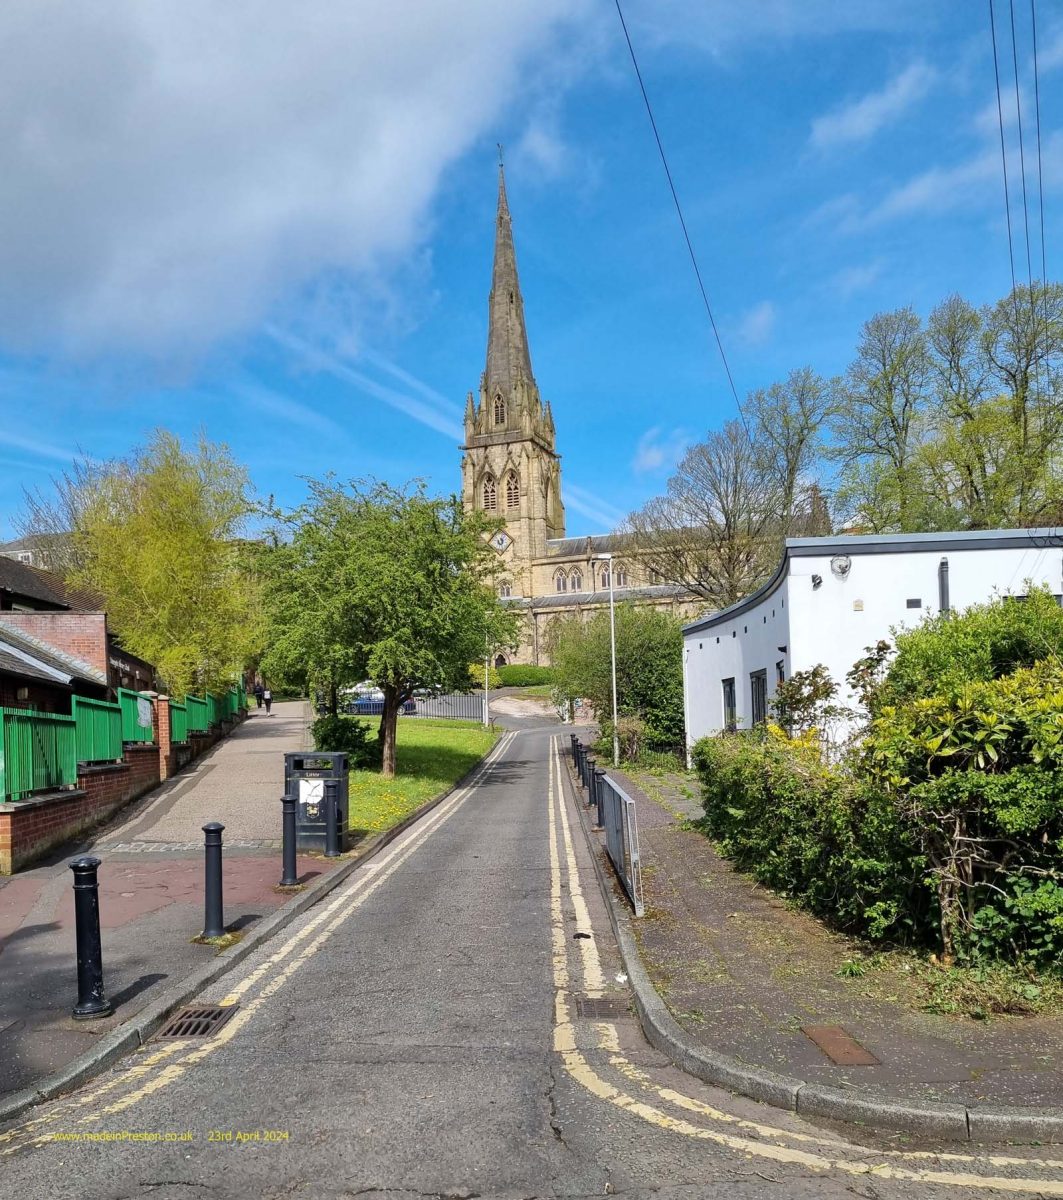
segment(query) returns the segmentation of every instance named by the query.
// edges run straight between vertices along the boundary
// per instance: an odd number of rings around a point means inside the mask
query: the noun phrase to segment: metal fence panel
[[[170,700],[170,737],[172,743],[183,743],[188,741],[188,714],[187,705]]]
[[[187,733],[206,732],[209,726],[209,712],[207,700],[187,693],[185,700],[185,704],[187,712]]]
[[[25,710],[0,708],[0,799],[17,801],[30,793],[74,785],[77,777],[76,725],[74,716],[38,713]]]
[[[453,719],[482,722],[483,718],[483,695],[475,693],[452,693],[435,696],[418,696],[415,700],[416,710],[408,715],[421,718],[436,719]]]
[[[603,775],[598,781],[602,820],[605,833],[607,851],[631,903],[636,917],[644,916],[642,877],[635,803],[609,775]]]
[[[153,722],[153,707],[151,699],[141,693],[119,687],[117,695],[122,715],[122,736],[124,742],[150,743],[154,741]]]
[[[123,758],[123,714],[120,704],[75,695],[72,699],[72,713],[75,721],[77,761],[89,763],[117,761]]]

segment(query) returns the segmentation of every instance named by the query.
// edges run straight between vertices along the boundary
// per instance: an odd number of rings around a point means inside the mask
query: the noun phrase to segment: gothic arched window
[[[604,589],[608,589],[610,585],[610,568],[608,562],[602,566],[600,574],[600,586]]]
[[[615,565],[614,586],[618,588],[622,588],[628,586],[628,576],[626,567],[621,564]]]
[[[499,392],[494,399],[494,425],[504,425],[506,421],[506,410],[505,401]]]
[[[491,474],[484,477],[483,486],[483,509],[490,511],[495,510],[497,505],[497,496],[495,480]]]
[[[511,583],[508,581],[503,581],[499,587],[499,596],[502,598],[507,598],[511,597],[512,593]]]
[[[575,569],[571,572],[570,579],[570,590],[574,592],[581,592],[583,589],[583,578],[582,573],[579,569]]]
[[[506,502],[507,508],[513,509],[519,507],[520,494],[519,481],[515,472],[511,470],[506,477]]]
[[[562,593],[566,591],[568,587],[568,580],[564,571],[560,570],[555,574],[555,590],[560,593]]]

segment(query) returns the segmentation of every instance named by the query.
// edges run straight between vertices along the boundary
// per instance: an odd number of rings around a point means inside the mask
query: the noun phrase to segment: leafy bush
[[[469,668],[469,687],[473,690],[483,690],[485,672],[483,663],[472,663]],[[495,690],[503,686],[499,670],[492,666],[487,673],[487,685],[490,690]]]
[[[776,727],[702,739],[693,747],[693,761],[702,786],[706,831],[719,841],[722,852],[762,883],[793,898],[841,928],[873,940],[919,940],[929,926],[930,895],[923,883],[923,866],[917,844],[900,823],[891,804],[881,792],[861,785],[841,769],[824,763],[815,737],[791,741]]]
[[[937,897],[942,951],[947,957],[992,958],[1003,952],[1047,966],[1063,966],[1063,865],[1060,860],[1063,829],[1063,663],[1046,661],[1001,677],[956,684],[949,673],[940,693],[896,706],[884,705],[870,727],[858,763],[868,781],[881,790],[918,838]]]
[[[520,687],[550,684],[555,681],[555,671],[549,667],[526,665],[508,665],[497,668],[497,672],[500,682],[500,686]]]
[[[316,749],[329,752],[346,752],[349,757],[349,764],[352,769],[363,768],[379,769],[381,758],[379,739],[363,721],[356,717],[341,715],[333,716],[328,715],[317,718],[310,727]]]
[[[616,674],[619,717],[637,717],[645,726],[644,743],[648,749],[671,750],[684,744],[684,730],[682,680],[682,624],[671,614],[620,603],[616,608]],[[591,702],[600,721],[612,712],[612,691],[609,613],[601,612],[585,623],[579,616],[562,620],[553,628],[552,655],[559,685],[566,695],[583,697]]]
[[[941,614],[895,636],[896,654],[875,697],[873,709],[943,693],[954,693],[967,683],[991,681],[1044,660],[1063,658],[1063,611],[1048,587],[1031,587],[1026,597],[999,596],[986,603],[971,606],[959,615]]]

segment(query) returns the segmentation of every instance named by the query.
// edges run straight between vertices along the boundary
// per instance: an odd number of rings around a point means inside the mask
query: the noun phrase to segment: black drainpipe
[[[949,566],[947,557],[942,557],[939,564],[938,573],[939,605],[939,610],[941,614],[949,615],[950,609],[949,584]]]

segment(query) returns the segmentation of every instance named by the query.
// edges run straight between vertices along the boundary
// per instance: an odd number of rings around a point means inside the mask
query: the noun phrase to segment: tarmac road
[[[859,1146],[852,1135],[824,1131],[789,1115],[709,1088],[675,1070],[647,1045],[629,1013],[616,953],[555,745],[563,736],[556,726],[509,733],[469,788],[457,792],[203,998],[235,1008],[234,1017],[208,1041],[155,1042],[76,1094],[39,1108],[0,1135],[0,1191],[4,1196],[154,1197],[531,1196],[880,1197],[1063,1196],[1063,1165],[1045,1149],[1002,1149],[989,1154]],[[616,1001],[616,1011],[583,1016],[592,1000]]]

